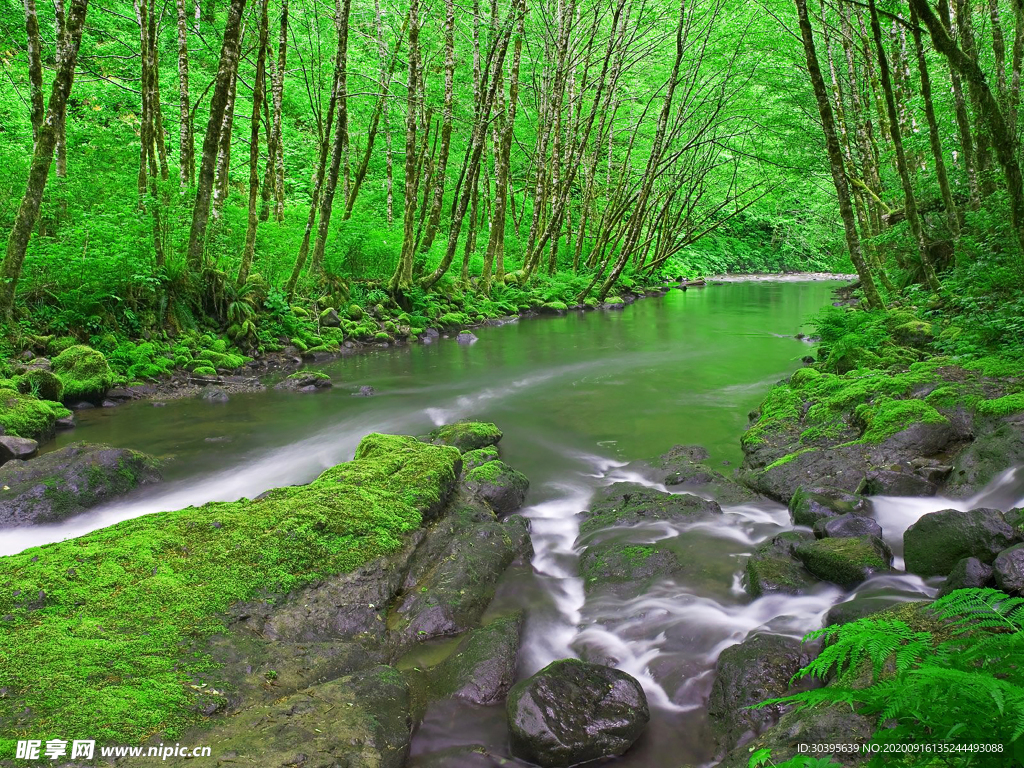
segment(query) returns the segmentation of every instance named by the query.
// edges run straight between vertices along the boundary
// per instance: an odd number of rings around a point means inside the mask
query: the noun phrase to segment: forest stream
[[[577,514],[598,487],[623,480],[667,488],[632,470],[627,464],[663,453],[676,444],[700,444],[711,454],[707,463],[727,474],[742,461],[739,438],[768,388],[800,367],[812,348],[795,334],[812,332],[803,319],[831,301],[833,281],[753,281],[711,286],[639,301],[621,311],[576,312],[475,329],[478,340],[470,346],[448,339],[348,357],[320,366],[336,382],[334,389],[308,396],[272,390],[234,395],[224,404],[194,399],[133,403],[78,412],[78,429],[61,435],[48,449],[79,440],[141,450],[167,460],[164,482],[60,525],[9,529],[0,540],[3,555],[152,512],[258,494],[270,488],[308,482],[326,468],[351,458],[360,440],[371,431],[419,435],[438,425],[472,416],[501,426],[503,459],[530,478],[531,488],[522,514],[530,520],[534,560],[506,572],[489,614],[525,609],[527,618],[519,660],[520,680],[556,659],[574,656],[610,662],[641,680],[652,709],[651,726],[631,750],[613,762],[617,767],[705,765],[715,757],[706,708],[718,654],[756,630],[799,638],[818,627],[833,604],[851,599],[880,605],[934,597],[936,585],[900,571],[872,577],[850,594],[824,582],[802,596],[774,594],[751,601],[741,584],[744,562],[757,545],[792,526],[785,506],[773,503],[726,505],[716,520],[607,529],[581,539]],[[597,538],[624,537],[638,545],[667,540],[700,566],[692,578],[654,584],[646,593],[624,596],[601,585],[585,593],[578,567],[579,552]],[[410,767],[427,754],[458,745],[483,744],[492,755],[508,756],[504,706],[476,707],[450,700],[431,704],[413,740]],[[901,566],[902,532],[922,514],[944,508],[1013,507],[1024,493],[1013,471],[1007,471],[981,500],[875,498],[875,515]],[[454,647],[451,641],[421,647],[398,665],[434,664]],[[468,757],[451,765],[499,765]],[[366,384],[377,392],[373,397],[352,396]],[[500,765],[527,765],[510,758]]]

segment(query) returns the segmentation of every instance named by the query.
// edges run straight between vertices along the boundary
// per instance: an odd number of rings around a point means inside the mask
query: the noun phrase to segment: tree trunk
[[[269,218],[269,199],[274,198],[274,215],[278,222],[283,221],[283,180],[284,176],[283,161],[282,112],[284,79],[287,60],[288,0],[282,0],[280,21],[277,64],[271,79],[271,99],[273,107],[268,140],[268,158],[264,181],[264,210],[261,211],[260,220],[265,221]]]
[[[182,190],[186,189],[195,181],[194,153],[190,105],[187,37],[187,17],[186,0],[177,0],[177,19],[179,98],[179,182]]]
[[[854,213],[833,114],[829,102],[826,86],[819,66],[806,4],[806,0],[795,0],[806,61],[822,123],[833,181],[836,188],[840,211],[850,255],[861,281],[868,305],[873,308],[880,308],[884,306],[876,287],[871,273],[864,259],[854,217]]]
[[[65,110],[73,84],[74,75],[87,7],[87,0],[71,0],[70,12],[66,20],[64,54],[61,59],[52,84],[47,113],[40,127],[33,154],[24,196],[15,217],[8,241],[4,260],[0,268],[0,315],[8,321],[12,318],[17,284],[20,277],[31,233],[38,216],[57,141],[57,126]]]
[[[980,193],[977,176],[975,148],[960,76],[957,69],[950,67],[951,85],[954,97],[955,114],[964,166],[972,209],[977,211],[980,207]],[[953,35],[952,21],[949,4],[949,0],[940,0],[938,7],[941,18],[948,32]]]
[[[54,0],[56,44],[56,62],[58,69],[67,54],[68,38],[64,0]],[[66,118],[66,108],[57,115],[57,129],[55,170],[58,178],[65,178],[67,174]]]
[[[892,85],[892,80],[887,57],[882,38],[875,0],[869,0],[870,18],[881,75],[882,88],[889,116],[890,130],[896,156],[897,167],[904,193],[906,217],[913,237],[917,245],[926,283],[934,292],[940,288],[938,279],[928,253],[928,247],[919,214],[907,163]]]
[[[189,267],[197,271],[202,266],[205,237],[210,215],[215,168],[221,131],[232,81],[239,59],[242,18],[246,0],[231,0],[229,8],[211,104],[210,115],[204,140],[197,182],[196,200],[193,211],[187,256]]]
[[[385,158],[386,172],[385,179],[387,222],[389,226],[393,223],[393,164],[392,141],[389,114],[390,84],[392,66],[388,61],[386,40],[385,40],[380,0],[375,0],[375,22],[381,66],[381,81],[387,84],[384,89],[381,98],[381,116],[384,124],[385,138]]]
[[[238,80],[238,63],[232,73],[230,86],[218,143],[218,151],[216,169],[216,178],[213,193],[213,216],[215,220],[220,218],[224,203],[229,193],[229,176],[231,147],[233,128],[233,117],[236,100]]]
[[[347,51],[351,0],[338,0],[337,11],[338,56],[337,61],[340,67],[338,74],[338,91],[334,142],[329,169],[326,176],[320,207],[317,233],[310,264],[310,272],[314,273],[320,269],[323,261],[325,249],[341,165],[346,154],[347,144],[347,76],[348,56]]]
[[[30,96],[30,113],[33,135],[33,142],[38,141],[38,137],[45,115],[41,53],[41,44],[35,0],[24,0],[27,40],[27,54],[29,66]]]
[[[259,157],[259,133],[261,113],[266,87],[266,65],[268,38],[268,0],[262,0],[260,10],[259,45],[257,56],[250,129],[249,188],[247,228],[242,257],[235,285],[242,286],[247,281],[253,259],[258,219],[259,177],[258,173]]]

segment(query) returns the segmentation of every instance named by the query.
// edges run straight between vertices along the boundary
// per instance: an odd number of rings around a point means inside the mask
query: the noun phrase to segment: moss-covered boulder
[[[943,494],[955,498],[965,498],[975,495],[999,474],[1009,468],[1024,463],[1024,416],[1018,415],[1007,418],[979,436],[957,456],[943,490]]]
[[[672,494],[634,483],[618,482],[596,492],[587,510],[581,513],[582,519],[580,529],[582,535],[615,526],[629,526],[644,522],[666,521],[671,522],[690,522],[703,515],[721,514],[719,503],[689,494]]]
[[[60,402],[64,394],[64,385],[58,376],[48,370],[41,368],[34,368],[18,376],[14,380],[20,392],[31,395],[39,399]]]
[[[465,452],[462,457],[463,461],[463,471],[468,472],[482,465],[499,459],[499,453],[497,448],[492,445],[487,447]]]
[[[27,462],[9,462],[0,468],[0,527],[56,523],[124,494],[141,485],[158,481],[160,477],[155,459],[137,451],[84,443],[75,443]]]
[[[57,421],[71,416],[71,412],[59,403],[35,398],[34,396],[20,393],[15,387],[11,389],[0,387],[0,428],[5,434],[42,441],[47,439],[54,434]]]
[[[791,594],[795,595],[805,593],[815,585],[815,580],[801,564],[793,556],[794,547],[813,539],[812,535],[805,532],[789,531],[780,534],[759,546],[746,562],[744,577],[744,586],[750,596],[756,598],[775,593]]]
[[[885,542],[872,536],[853,538],[826,538],[798,545],[794,550],[794,555],[815,576],[848,589],[855,587],[875,573],[889,570],[892,564],[893,556]]]
[[[790,680],[812,659],[808,650],[798,639],[770,634],[757,634],[722,651],[716,665],[715,677],[708,702],[708,714],[719,745],[723,752],[745,742],[776,722],[786,709],[781,705],[753,708],[765,700],[782,697],[790,691]]]
[[[536,674],[513,687],[508,696],[507,711],[512,755],[547,768],[562,768],[593,760],[621,755],[640,737],[650,718],[649,707],[642,687],[636,679],[617,669],[566,658],[552,663]]]
[[[794,524],[812,527],[820,521],[832,517],[850,514],[868,514],[871,510],[871,502],[862,496],[838,489],[818,486],[810,488],[799,487],[789,501],[790,514]]]
[[[907,570],[922,576],[948,575],[960,559],[974,557],[986,564],[992,564],[998,554],[1021,540],[1019,532],[1009,525],[1000,510],[985,508],[966,511],[950,509],[925,514],[906,530],[904,537],[904,555]]]
[[[0,616],[7,617],[0,638],[0,657],[6,659],[6,695],[0,699],[0,722],[10,722],[15,713],[31,712],[26,728],[70,738],[93,738],[103,743],[138,743],[155,733],[200,723],[209,704],[218,712],[226,699],[202,642],[223,631],[231,611],[248,635],[275,642],[265,631],[254,635],[250,625],[265,630],[264,611],[278,611],[290,593],[305,598],[304,588],[361,569],[363,584],[382,576],[375,562],[414,549],[424,523],[443,510],[461,471],[460,453],[452,448],[427,445],[408,437],[370,435],[361,442],[353,461],[328,470],[310,485],[277,489],[256,500],[224,502],[134,518],[74,539],[0,558]],[[350,699],[323,694],[325,718],[312,729],[288,728],[278,735],[258,717],[238,729],[250,746],[238,748],[272,751],[293,733],[305,734],[304,749],[317,738],[329,754],[336,734],[345,734],[338,760],[354,760],[353,737],[368,745],[374,725],[366,718],[359,730],[345,726],[349,701],[368,718],[385,718],[385,700],[351,691]],[[262,712],[266,718],[319,706],[310,694]],[[340,611],[337,600],[325,617],[334,628]],[[405,705],[399,708],[403,729],[410,725]],[[405,683],[386,686],[400,697]],[[392,570],[399,589],[405,570]],[[384,604],[371,618],[381,626]],[[212,681],[205,688],[195,682],[205,676]],[[391,764],[401,766],[404,748]],[[340,593],[359,599],[351,587]],[[286,742],[293,755],[298,742]]]
[[[721,504],[730,505],[764,502],[764,497],[721,473],[708,464],[709,453],[700,445],[677,445],[656,459],[631,464],[629,468],[666,485],[674,491],[684,490],[693,491],[702,496],[710,497]]]
[[[455,447],[464,452],[497,445],[503,435],[496,425],[489,423],[470,421],[464,421],[441,426],[430,432],[426,441],[438,445],[446,445]]]
[[[64,350],[52,360],[52,371],[63,382],[65,403],[83,400],[91,402],[99,402],[113,383],[113,375],[106,359],[102,353],[85,345],[75,345]]]
[[[333,385],[331,378],[328,374],[318,371],[305,370],[294,373],[275,385],[275,389],[304,393],[310,393],[330,389]]]
[[[501,461],[495,460],[483,464],[467,472],[464,477],[464,484],[472,493],[485,500],[499,516],[509,515],[523,505],[529,486],[528,478]]]

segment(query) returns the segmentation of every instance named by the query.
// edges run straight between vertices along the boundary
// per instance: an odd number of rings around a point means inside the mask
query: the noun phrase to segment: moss
[[[466,473],[466,480],[470,483],[485,483],[499,487],[507,485],[518,474],[502,461],[498,460],[492,460],[477,467]]]
[[[214,368],[231,370],[236,369],[241,367],[251,360],[251,358],[235,353],[223,353],[210,349],[201,351],[197,354],[195,359],[198,361],[204,361]]]
[[[498,460],[499,456],[498,449],[492,446],[482,448],[468,451],[462,455],[464,470],[468,471],[492,461]]]
[[[621,305],[625,303],[621,297],[617,296],[611,296],[605,298],[605,304],[610,305]]]
[[[52,369],[64,385],[64,400],[93,400],[101,398],[114,380],[106,359],[103,354],[85,345],[77,345],[68,348],[52,360]]]
[[[795,551],[796,555],[815,576],[849,588],[863,581],[868,572],[886,569],[889,565],[882,557],[870,539],[866,537],[856,538],[826,538],[799,545]]]
[[[289,379],[299,380],[310,379],[318,379],[330,381],[331,379],[329,375],[320,371],[310,370],[304,370],[292,374],[287,377]]]
[[[454,446],[465,452],[496,445],[502,437],[502,432],[493,423],[466,421],[442,426],[432,431],[428,437],[430,443]]]
[[[31,395],[5,389],[0,395],[0,423],[6,434],[33,439],[44,438],[52,434],[56,420],[72,415],[70,411],[57,402],[37,399]]]
[[[924,401],[915,399],[901,400],[883,398],[876,402],[859,406],[855,412],[857,417],[865,423],[867,427],[859,442],[878,443],[916,423],[937,424],[948,423],[947,419],[932,406]]]
[[[554,312],[562,312],[567,311],[568,307],[563,301],[550,301],[545,303],[542,305],[542,309]]]
[[[292,305],[291,310],[294,316],[305,319],[309,318],[310,315],[308,310],[300,306]]]
[[[1019,392],[995,399],[982,401],[977,404],[977,411],[981,414],[991,416],[1005,416],[1024,411],[1024,392]]]
[[[201,365],[194,368],[192,372],[198,376],[217,376],[217,371],[213,368],[207,365]]]
[[[451,327],[465,325],[469,324],[469,319],[464,313],[456,312],[449,312],[440,316],[437,320],[437,324],[443,327]]]
[[[308,353],[313,354],[321,353],[322,354],[335,354],[339,351],[340,347],[337,343],[330,342],[332,343],[326,343],[311,347],[307,351]]]
[[[374,334],[374,340],[378,342],[390,342],[392,339],[391,335],[385,331],[379,331]]]
[[[353,321],[357,322],[363,319],[364,313],[362,308],[357,304],[351,304],[347,311],[348,317]]]
[[[821,379],[822,373],[813,368],[809,367],[797,370],[791,377],[789,383],[790,387],[794,389],[800,389],[805,386]]]
[[[781,384],[772,389],[760,406],[760,415],[758,421],[742,436],[741,441],[744,445],[753,445],[762,441],[766,432],[779,426],[780,422],[790,422],[795,423],[799,421],[803,404],[803,399],[787,385]]]
[[[64,386],[59,377],[49,371],[38,369],[32,369],[14,379],[17,389],[24,394],[30,394],[41,399],[60,402],[64,393]]]
[[[817,450],[816,448],[806,447],[808,448],[803,448],[784,456],[765,467],[765,471],[773,469],[784,465],[792,461],[802,454]]]
[[[211,669],[211,659],[182,649],[224,628],[218,615],[233,602],[289,590],[327,576],[348,571],[400,547],[406,534],[420,526],[424,515],[440,503],[455,480],[460,456],[455,449],[424,445],[411,438],[371,435],[362,441],[354,461],[329,470],[308,486],[279,489],[260,500],[219,503],[137,518],[76,538],[0,559],[0,614],[7,617],[0,639],[0,688],[7,690],[0,702],[0,721],[12,723],[15,711],[32,710],[31,733],[12,727],[11,736],[87,738],[106,743],[139,743],[159,731],[173,736],[199,719],[194,674]]]

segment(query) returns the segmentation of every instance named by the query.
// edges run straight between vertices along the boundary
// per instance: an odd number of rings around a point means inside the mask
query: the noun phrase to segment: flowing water
[[[745,558],[762,541],[791,526],[785,507],[771,504],[731,506],[715,521],[676,526],[666,524],[598,532],[639,544],[665,540],[702,566],[689,581],[659,583],[643,594],[625,597],[596,589],[586,595],[576,564],[582,547],[577,516],[597,487],[617,481],[652,482],[625,468],[630,461],[659,455],[675,444],[702,444],[725,473],[740,461],[739,436],[768,387],[797,368],[810,347],[795,337],[807,316],[829,302],[835,282],[740,282],[643,300],[623,309],[526,320],[476,330],[479,341],[466,347],[451,340],[355,356],[321,366],[337,382],[334,390],[309,396],[272,391],[234,396],[225,404],[183,399],[158,408],[148,401],[79,413],[79,427],[55,445],[81,439],[139,449],[167,459],[165,483],[61,525],[5,531],[0,538],[0,555],[76,535],[133,516],[210,501],[252,496],[272,487],[310,481],[325,468],[351,458],[360,439],[370,431],[421,434],[438,424],[468,416],[493,421],[503,429],[502,458],[531,478],[525,515],[532,521],[533,563],[509,569],[491,611],[527,610],[519,674],[528,676],[553,660],[570,656],[605,659],[640,679],[652,705],[652,725],[631,751],[613,763],[622,767],[699,765],[710,762],[714,749],[704,708],[719,652],[755,631],[800,636],[818,627],[831,605],[850,598],[879,604],[930,597],[936,586],[902,573],[874,577],[849,595],[825,584],[806,596],[769,596],[751,602],[739,583]],[[446,702],[431,706],[414,740],[412,766],[431,751],[480,743],[490,755],[449,759],[453,768],[520,764],[508,759],[503,707],[481,708]],[[878,498],[875,512],[898,556],[903,531],[923,513],[972,502]],[[1008,470],[984,498],[986,505],[1009,509],[1024,495],[1019,474]],[[363,384],[379,392],[372,398],[351,396]]]

